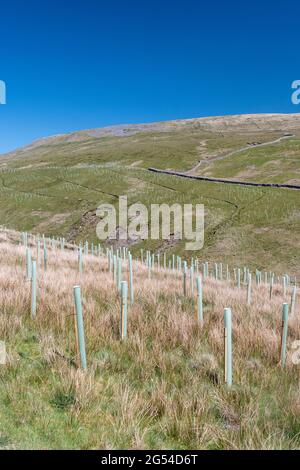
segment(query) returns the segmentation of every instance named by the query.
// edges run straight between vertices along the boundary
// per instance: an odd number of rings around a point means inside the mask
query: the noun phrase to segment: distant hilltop
[[[83,141],[90,138],[121,137],[147,132],[170,132],[183,129],[189,127],[202,128],[206,130],[214,132],[239,131],[247,131],[268,130],[281,131],[289,133],[296,129],[300,129],[300,113],[294,114],[248,114],[236,115],[216,116],[186,119],[139,124],[132,124],[116,125],[104,127],[71,132],[71,133],[55,135],[39,139],[26,146],[9,153],[11,155],[22,152],[22,150],[27,151],[43,145],[53,145],[63,143]]]

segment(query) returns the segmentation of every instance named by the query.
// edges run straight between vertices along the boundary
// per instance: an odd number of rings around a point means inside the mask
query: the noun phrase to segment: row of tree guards
[[[37,267],[40,263],[42,258],[41,254],[43,249],[43,258],[44,270],[47,271],[48,259],[47,247],[60,250],[71,249],[76,250],[78,254],[78,270],[81,275],[84,271],[84,255],[106,256],[108,264],[108,270],[118,290],[120,298],[120,340],[126,340],[127,336],[128,302],[128,291],[130,305],[134,304],[133,260],[132,255],[127,248],[120,249],[106,248],[105,252],[100,245],[89,247],[88,242],[80,246],[66,244],[64,239],[46,238],[32,235],[33,242],[36,243],[37,259],[33,259],[31,249],[28,242],[29,238],[27,233],[21,233],[21,244],[26,247],[26,275],[31,284],[31,314],[34,319],[36,315],[37,307]],[[208,262],[202,263],[202,273],[198,259],[192,259],[189,267],[187,261],[173,255],[168,261],[165,252],[162,257],[157,253],[155,262],[155,254],[141,250],[140,263],[148,268],[148,278],[150,279],[154,269],[164,269],[182,273],[183,296],[194,295],[194,284],[196,279],[197,303],[197,315],[198,321],[201,327],[204,321],[203,314],[203,283],[207,277],[212,275],[217,280],[225,280],[233,282],[239,290],[243,283],[246,287],[246,304],[251,305],[252,283],[252,274],[248,268],[237,268],[233,270],[234,279],[231,280],[231,275],[228,264],[225,269],[225,277],[222,263],[214,264],[213,272],[210,272]],[[77,346],[80,359],[80,366],[83,370],[87,369],[83,313],[80,286],[74,286],[74,302],[76,314],[75,326]],[[264,282],[269,284],[269,297],[272,299],[274,284],[281,282],[283,289],[283,294],[286,298],[288,287],[292,286],[291,303],[291,316],[295,315],[296,291],[296,278],[292,279],[286,274],[280,278],[273,273],[269,273],[256,270],[256,286]],[[230,308],[224,308],[224,379],[227,386],[231,387],[233,374],[232,357],[232,313]],[[289,304],[283,302],[282,313],[280,363],[283,368],[286,363],[286,350],[288,330]],[[128,283],[122,279],[122,269],[124,261],[128,261],[128,272],[129,290]]]
[[[233,375],[232,342],[232,313],[230,308],[224,308],[224,379],[227,386],[231,388],[233,381]],[[78,346],[80,354],[80,363],[83,370],[87,369],[84,332],[80,286],[74,286],[74,297],[76,313],[76,326]],[[126,281],[122,281],[121,285],[120,332],[121,341],[127,339],[127,319],[128,305],[127,292],[128,290]],[[288,332],[288,304],[284,303],[282,310],[282,329],[281,340],[280,363],[283,368],[285,367],[286,361],[287,338]],[[198,298],[198,307],[199,305],[199,296]]]

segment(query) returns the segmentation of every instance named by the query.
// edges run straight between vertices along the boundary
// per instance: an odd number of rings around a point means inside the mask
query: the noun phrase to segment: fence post
[[[117,286],[119,292],[121,290],[122,276],[122,260],[123,259],[119,258],[117,260]]]
[[[31,272],[32,270],[31,277],[31,316],[34,318],[36,315],[36,303],[37,277],[37,267],[36,262],[34,259],[32,262],[32,267]]]
[[[197,257],[195,261],[195,267],[196,273],[198,276],[199,272],[199,262]]]
[[[113,255],[113,281],[116,285],[117,281],[117,259],[116,255]]]
[[[273,288],[274,278],[272,275],[270,279],[270,284],[269,293],[270,301],[272,298]]]
[[[286,280],[286,276],[284,275],[282,279],[283,281],[283,296],[285,299],[286,295],[286,291],[287,285],[285,284],[287,284]]]
[[[237,287],[240,288],[241,284],[241,271],[239,267],[237,270]]]
[[[120,314],[121,338],[122,340],[126,338],[127,336],[127,303],[128,289],[127,282],[122,280],[121,285],[121,309]]]
[[[218,278],[218,266],[216,262],[214,265],[214,275],[216,281]]]
[[[112,256],[111,252],[108,252],[108,271],[110,275],[112,271]]]
[[[187,269],[187,263],[185,260],[183,263],[183,294],[185,297],[187,292],[186,285]]]
[[[76,313],[76,320],[78,340],[78,344],[80,353],[80,360],[81,368],[84,370],[88,369],[87,368],[86,357],[85,342],[84,327],[82,310],[81,295],[80,286],[74,286],[73,291],[74,289],[74,298]]]
[[[44,269],[46,272],[47,268],[47,259],[48,261],[47,247],[44,241]]]
[[[83,270],[83,260],[82,251],[82,247],[79,247],[78,257],[79,267],[79,273],[82,274]]]
[[[295,313],[296,296],[296,284],[293,288],[291,299],[291,316],[293,317]]]
[[[37,265],[40,265],[40,240],[38,237],[37,244]]]
[[[283,369],[285,367],[286,359],[287,336],[288,330],[288,304],[284,302],[282,310],[282,322],[281,343],[281,354],[280,358],[281,366]]]
[[[194,292],[194,269],[193,264],[190,268],[190,282],[191,296],[193,296]]]
[[[250,305],[251,303],[251,283],[252,277],[250,273],[248,275],[247,293],[247,304]]]
[[[134,302],[134,293],[133,276],[133,267],[132,256],[130,252],[129,255],[129,259],[128,257],[129,265],[129,273],[130,291],[130,302],[132,306]]]
[[[205,265],[206,278],[207,277],[209,277],[209,264],[206,260]]]
[[[201,276],[197,276],[196,282],[197,286],[197,297],[198,315],[198,320],[201,325],[203,325],[203,306],[202,285]]]
[[[224,364],[224,368],[225,382],[229,388],[232,384],[232,314],[230,308],[225,308],[224,311],[224,357],[225,359]]]
[[[29,280],[30,282],[32,275],[32,260],[30,247],[29,249],[27,246],[26,251],[26,274],[27,280]]]
[[[151,256],[148,256],[148,261],[147,259],[148,267],[148,279],[152,278],[151,277]]]

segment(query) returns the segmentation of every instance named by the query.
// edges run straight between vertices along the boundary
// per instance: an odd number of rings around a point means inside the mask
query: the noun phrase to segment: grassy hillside
[[[254,148],[231,155],[221,160],[210,160],[202,172],[200,167],[198,173],[209,176],[220,176],[228,178],[232,177],[246,181],[287,183],[300,185],[300,138],[295,137],[288,140],[283,141],[275,145]]]
[[[158,203],[188,202],[205,204],[206,214],[205,247],[201,252],[185,254],[211,260],[227,262],[232,265],[242,264],[300,275],[299,242],[297,238],[300,227],[300,192],[282,189],[230,187],[215,183],[190,181],[164,175],[154,175],[147,171],[148,166],[188,171],[195,167],[194,173],[256,181],[299,182],[300,126],[298,115],[259,115],[200,119],[136,126],[129,126],[87,131],[45,139],[13,153],[0,157],[0,218],[2,224],[12,228],[51,235],[63,235],[69,240],[79,241],[87,238],[91,241],[97,241],[95,229],[97,223],[96,208],[103,202],[116,203],[119,195],[128,194],[129,202]],[[166,248],[162,241],[135,244],[131,251],[138,252],[141,246],[155,250],[162,250]],[[168,245],[168,253],[182,253],[185,247],[182,243]],[[288,134],[292,136],[278,143],[258,148],[257,143],[271,142]],[[235,151],[248,146],[249,150],[231,155]]]
[[[290,288],[285,298],[281,286],[275,285],[271,302],[267,285],[253,286],[251,307],[246,304],[246,288],[237,289],[232,282],[218,281],[208,277],[204,285],[204,323],[202,327],[198,324],[196,298],[189,286],[186,298],[182,292],[182,276],[177,272],[154,269],[149,281],[146,267],[134,262],[135,301],[128,314],[128,337],[126,341],[119,340],[119,296],[105,257],[84,256],[84,273],[79,276],[76,252],[49,249],[48,270],[38,265],[37,315],[35,319],[30,318],[30,285],[25,276],[25,247],[15,245],[20,234],[0,232],[0,339],[6,343],[8,358],[7,365],[0,365],[0,448],[29,449],[59,448],[86,449],[196,449],[300,449],[298,367],[291,363],[291,342],[298,338],[300,313],[298,304],[295,316],[289,323],[287,366],[284,370],[278,365],[282,302],[290,300]],[[73,286],[80,283],[82,289],[88,368],[86,373],[77,369],[74,329]],[[224,386],[223,361],[223,307],[232,307],[233,319],[233,388]],[[30,242],[34,256],[37,247]],[[124,263],[124,279],[128,266]]]

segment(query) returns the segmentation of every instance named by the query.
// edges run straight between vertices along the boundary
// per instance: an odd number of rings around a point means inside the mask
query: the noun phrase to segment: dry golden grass
[[[201,328],[197,320],[196,294],[183,297],[181,274],[167,270],[154,270],[149,280],[147,268],[134,261],[135,304],[128,311],[128,339],[120,342],[119,328],[120,308],[119,296],[108,268],[107,257],[84,256],[84,273],[79,275],[77,254],[69,249],[48,251],[48,270],[44,271],[42,264],[38,265],[38,306],[36,319],[30,318],[30,283],[26,281],[25,262],[25,248],[16,244],[19,233],[1,231],[0,238],[0,339],[5,341],[8,353],[7,364],[0,366],[0,419],[5,434],[0,434],[0,447],[21,448],[155,448],[246,449],[299,448],[300,438],[299,366],[291,364],[291,342],[299,338],[300,311],[298,302],[295,315],[289,322],[287,366],[284,370],[279,366],[282,303],[291,298],[284,299],[281,286],[275,285],[272,301],[266,285],[253,286],[251,307],[246,304],[246,288],[237,289],[232,283],[208,278],[204,284],[204,324]],[[77,356],[74,331],[73,286],[80,284],[82,293],[88,368],[86,373],[76,368]],[[233,315],[233,386],[230,390],[224,385],[223,366],[223,307],[231,307]],[[127,267],[125,262],[123,277],[127,279]],[[32,253],[37,251],[32,243]]]

